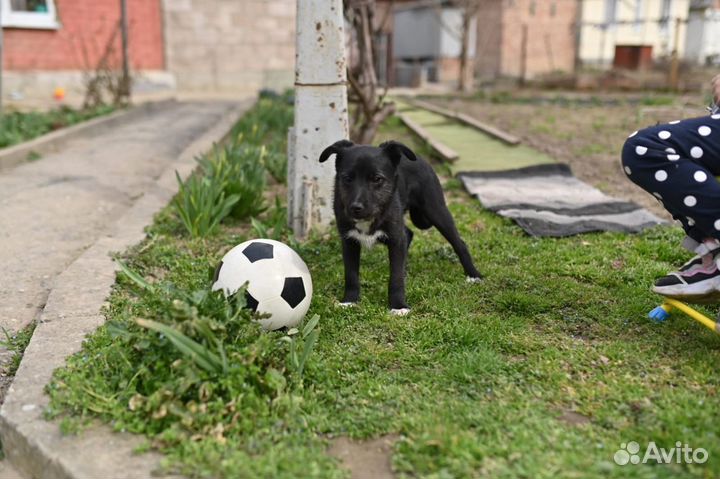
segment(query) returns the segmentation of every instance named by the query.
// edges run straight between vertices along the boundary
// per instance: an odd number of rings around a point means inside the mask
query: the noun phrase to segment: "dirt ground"
[[[525,92],[522,97],[514,97],[504,101],[456,99],[434,99],[430,101],[447,108],[465,113],[492,124],[520,137],[524,143],[550,155],[558,161],[569,165],[577,177],[612,196],[636,202],[663,218],[670,220],[670,216],[654,198],[628,180],[622,170],[620,162],[620,151],[627,136],[635,130],[658,123],[683,118],[703,115],[702,96],[692,97],[637,97],[619,96],[602,98],[574,93],[567,96],[553,93],[534,96]]]

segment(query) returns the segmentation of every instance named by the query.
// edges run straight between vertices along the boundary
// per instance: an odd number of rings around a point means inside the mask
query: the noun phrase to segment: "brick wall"
[[[296,0],[163,0],[167,63],[168,70],[175,75],[179,89],[200,92],[250,93],[264,87],[277,89],[291,86],[294,78]]]
[[[527,78],[555,71],[570,71],[574,68],[575,48],[575,37],[574,32],[577,8],[577,0],[488,0],[483,3],[478,15],[477,50],[476,72],[482,77],[496,77],[500,76],[519,77],[524,68]],[[523,25],[527,26],[526,53],[523,57]]]
[[[493,78],[499,75],[501,64],[502,20],[503,4],[503,0],[482,1],[478,12],[476,59],[476,74],[481,77],[488,77]]]
[[[113,62],[118,66],[120,61],[120,37],[117,27],[120,15],[119,0],[55,0],[58,18],[62,28],[55,30],[40,30],[13,28],[4,28],[3,68],[10,71],[65,70],[87,70],[94,68],[108,44],[115,35]],[[164,69],[162,28],[160,0],[128,0],[129,52],[132,69]]]
[[[555,71],[573,71],[575,55],[575,27],[577,7],[576,0],[515,0],[506,4],[510,5],[504,9],[503,16],[501,74],[508,76],[519,76],[523,69],[523,60],[526,77],[531,78],[538,75]],[[527,25],[526,54],[523,58],[523,25]]]

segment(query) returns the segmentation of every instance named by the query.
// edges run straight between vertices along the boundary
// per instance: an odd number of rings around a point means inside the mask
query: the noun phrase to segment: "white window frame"
[[[45,0],[47,4],[47,12],[35,12],[13,11],[11,7],[11,0],[0,0],[0,16],[1,20],[0,25],[5,28],[50,29],[52,30],[61,28],[58,22],[54,0]]]

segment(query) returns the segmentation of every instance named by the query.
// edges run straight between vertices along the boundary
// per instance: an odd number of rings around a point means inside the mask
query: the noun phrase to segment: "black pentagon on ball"
[[[212,280],[213,284],[217,282],[219,278],[220,271],[224,263],[221,261],[215,269],[214,271]]]
[[[304,284],[301,277],[287,277],[285,280],[281,296],[290,306],[291,308],[295,308],[306,296]]]
[[[273,245],[271,244],[259,242],[253,242],[245,248],[242,252],[247,258],[251,263],[264,259],[269,259],[273,258]]]
[[[245,292],[246,306],[246,307],[256,313],[259,302],[246,290]]]

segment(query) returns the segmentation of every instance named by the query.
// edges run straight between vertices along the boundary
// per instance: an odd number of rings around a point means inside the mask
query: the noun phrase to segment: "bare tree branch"
[[[375,38],[382,30],[382,26],[378,29],[373,29],[373,20],[375,12],[375,0],[345,0],[344,4],[346,21],[351,26],[357,48],[358,58],[357,64],[348,68],[347,75],[352,94],[350,101],[357,104],[350,131],[351,141],[364,144],[371,143],[380,124],[395,111],[394,103],[386,102],[387,85],[383,94],[379,96],[377,92],[377,74],[375,68],[376,47]],[[382,23],[387,21],[388,14]]]

